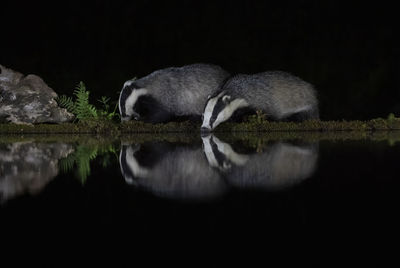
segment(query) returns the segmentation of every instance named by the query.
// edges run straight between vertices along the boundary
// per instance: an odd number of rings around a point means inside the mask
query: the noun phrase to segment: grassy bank
[[[329,141],[366,141],[387,142],[392,145],[400,142],[400,130],[357,131],[282,131],[260,132],[225,132],[215,133],[216,136],[227,143],[242,142],[252,147],[276,141],[289,140],[296,140],[308,142]],[[82,134],[78,133],[70,134],[56,134],[52,133],[40,134],[29,133],[9,134],[0,134],[0,143],[28,142],[51,143],[66,143],[80,145],[80,144],[91,145],[95,144],[104,146],[124,144],[139,144],[147,142],[164,141],[175,143],[201,143],[201,139],[199,132],[187,133],[180,132],[172,133],[163,132],[165,133],[138,133],[111,135],[93,134]]]
[[[128,122],[123,124],[114,122],[109,120],[90,120],[76,123],[52,124],[22,125],[12,124],[0,124],[0,134],[23,134],[27,133],[38,134],[100,134],[119,135],[133,133],[167,133],[171,132],[198,133],[200,128],[200,124],[187,121],[185,122],[173,122],[162,124],[151,124],[135,121]],[[313,120],[301,122],[271,122],[255,117],[246,122],[240,123],[226,123],[219,126],[214,132],[279,132],[312,131],[363,131],[386,130],[400,130],[400,118],[391,118],[385,119],[379,118],[366,121],[327,121]]]

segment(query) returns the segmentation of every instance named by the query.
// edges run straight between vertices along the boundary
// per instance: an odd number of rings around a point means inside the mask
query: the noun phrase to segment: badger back
[[[227,182],[236,187],[245,188],[254,188],[272,190],[280,189],[297,183],[311,176],[316,167],[318,155],[318,144],[314,143],[308,143],[299,145],[283,142],[277,142],[268,145],[265,151],[261,153],[257,152],[252,149],[247,153],[239,153],[239,149],[243,151],[239,144],[229,144],[220,140],[215,135],[210,135],[202,138],[205,155],[210,165],[221,171]]]
[[[158,100],[171,112],[177,115],[191,115],[189,114],[201,115],[208,95],[211,95],[219,89],[225,80],[229,77],[229,73],[217,65],[203,64],[194,64],[181,67],[173,67],[160,70],[155,72],[148,76],[135,82],[140,86],[146,87],[153,96]]]
[[[278,71],[270,71],[251,75],[239,75],[232,78],[225,84],[224,89],[234,97],[244,98],[254,109],[262,110],[276,119],[280,119],[290,114],[297,113],[308,110],[317,110],[318,103],[314,87],[310,84],[297,77],[286,72]]]
[[[153,168],[151,174],[151,178],[141,181],[142,187],[149,189],[156,195],[177,199],[210,199],[221,195],[226,189],[225,183],[219,175],[218,172],[210,167],[204,157],[201,149],[178,148],[172,151]]]
[[[162,142],[160,143],[150,143],[143,146],[123,146],[121,152],[120,159],[121,171],[127,183],[137,186],[158,196],[176,199],[193,199],[198,200],[216,197],[222,194],[226,189],[225,183],[216,171],[210,167],[204,157],[201,148],[184,145],[179,145]],[[151,161],[145,166],[141,164]]]
[[[300,146],[287,143],[279,142],[271,144],[265,152],[250,155],[248,160],[244,166],[234,166],[227,175],[227,181],[232,185],[243,188],[255,188],[269,190],[279,190],[297,184],[310,177],[315,172],[318,156],[318,144],[312,144]]]

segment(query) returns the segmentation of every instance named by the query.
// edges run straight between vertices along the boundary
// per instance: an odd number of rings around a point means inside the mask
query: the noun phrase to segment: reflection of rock
[[[4,144],[0,144],[0,201],[5,201],[26,193],[35,194],[41,191],[47,183],[57,175],[59,171],[58,166],[59,159],[68,156],[73,150],[72,145],[57,143],[46,143],[20,142],[22,143]]]
[[[137,185],[146,189],[157,195],[177,199],[191,199],[202,200],[218,196],[225,190],[225,185],[216,171],[209,166],[200,147],[194,148],[190,146],[177,145],[164,143],[151,143],[140,146],[131,146],[123,145],[121,149],[120,159],[121,171],[127,183]]]
[[[73,115],[69,113],[64,109],[58,107],[57,103],[54,99],[57,95],[41,78],[35,75],[28,75],[24,77],[23,75],[10,69],[8,69],[0,65],[0,122],[27,123],[41,123],[45,122],[58,123],[69,121],[73,118]]]
[[[304,145],[300,146],[282,142],[278,142],[270,145],[265,152],[261,153],[245,154],[239,154],[234,151],[230,145],[221,141],[216,137],[211,135],[202,138],[205,153],[210,165],[222,171],[228,182],[235,186],[241,187],[262,188],[270,190],[280,189],[297,183],[311,176],[316,167],[318,155],[318,148],[317,144]]]

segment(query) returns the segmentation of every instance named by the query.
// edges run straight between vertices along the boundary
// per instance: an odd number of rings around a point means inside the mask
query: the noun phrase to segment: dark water
[[[8,233],[33,232],[42,235],[51,235],[69,230],[84,232],[100,230],[102,235],[116,232],[151,238],[167,235],[177,238],[212,237],[251,237],[301,234],[309,239],[327,236],[334,237],[343,233],[365,237],[379,236],[397,229],[398,224],[400,143],[392,140],[366,138],[353,140],[305,139],[290,140],[215,136],[201,137],[170,136],[153,140],[151,135],[110,140],[90,137],[69,138],[3,137],[0,143],[0,227]]]

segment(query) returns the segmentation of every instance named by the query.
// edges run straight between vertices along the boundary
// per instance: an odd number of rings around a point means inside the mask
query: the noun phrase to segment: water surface
[[[9,136],[0,138],[0,209],[1,226],[8,229],[40,228],[44,233],[51,228],[62,229],[82,226],[113,227],[118,226],[145,236],[173,233],[177,237],[206,234],[246,236],[275,233],[316,233],[320,230],[358,230],[382,228],[388,230],[397,226],[400,146],[396,135],[375,133],[371,136],[344,138],[320,137],[313,134],[306,134],[300,138],[258,135],[211,135],[203,137],[187,134],[156,136],[148,134],[116,138],[81,136]]]

